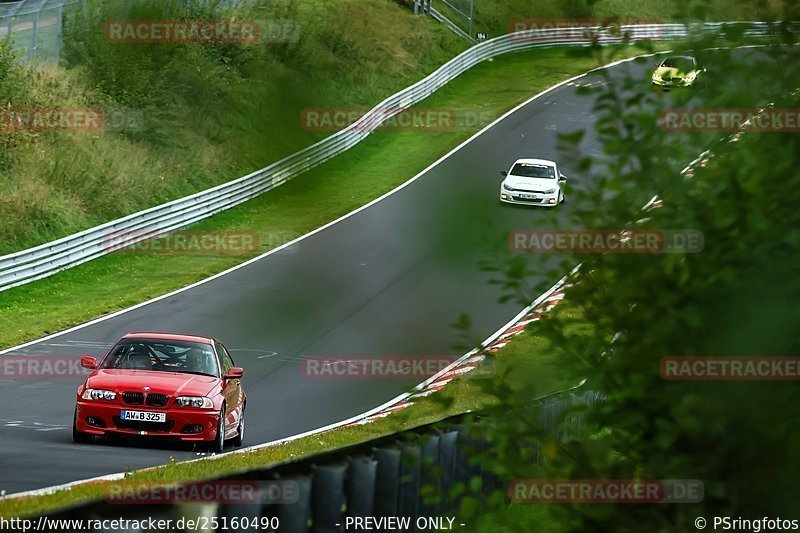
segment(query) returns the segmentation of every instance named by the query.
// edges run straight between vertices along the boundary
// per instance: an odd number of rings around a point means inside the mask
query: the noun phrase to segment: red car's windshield
[[[106,369],[121,369],[177,372],[197,374],[219,377],[219,366],[215,355],[210,345],[196,342],[137,339],[123,339],[112,350],[102,363],[101,368]]]

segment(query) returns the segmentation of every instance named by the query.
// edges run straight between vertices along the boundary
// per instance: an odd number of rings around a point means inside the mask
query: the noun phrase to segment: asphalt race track
[[[477,336],[488,336],[520,311],[517,303],[500,304],[498,288],[487,283],[489,275],[479,269],[478,262],[506,249],[508,230],[558,227],[574,206],[568,203],[554,210],[501,205],[498,201],[500,174],[517,157],[557,158],[555,134],[593,127],[592,96],[577,94],[575,84],[562,86],[525,105],[404,188],[373,205],[285,249],[224,276],[168,298],[5,355],[102,355],[117,338],[129,331],[171,331],[220,337],[245,371],[243,383],[248,395],[246,446],[308,431],[364,412],[392,398],[420,380],[374,379],[314,379],[302,376],[299,360],[303,355],[348,355],[361,356],[461,354],[453,346],[461,340],[452,325],[463,312],[471,315]],[[0,381],[0,487],[9,494],[132,469],[196,458],[193,451],[158,445],[73,445],[71,431],[75,392],[81,378],[45,380],[20,379]],[[611,68],[614,78],[634,73],[646,84],[652,61],[643,65],[629,62]],[[568,188],[581,186],[589,177],[576,175],[568,160],[559,162],[569,178]],[[598,146],[589,130],[582,149],[591,154]],[[600,76],[592,74],[578,80],[581,84],[599,82]]]

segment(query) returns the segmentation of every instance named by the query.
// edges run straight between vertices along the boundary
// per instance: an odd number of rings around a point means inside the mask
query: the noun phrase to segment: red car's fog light
[[[202,425],[196,424],[187,424],[181,429],[181,433],[186,434],[191,434],[202,433],[204,429]]]
[[[105,429],[106,425],[102,418],[96,417],[87,417],[86,422],[89,426],[100,427]]]

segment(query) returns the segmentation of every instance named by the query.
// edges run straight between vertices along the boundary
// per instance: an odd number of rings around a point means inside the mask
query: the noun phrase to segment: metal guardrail
[[[328,160],[356,145],[385,121],[423,100],[447,83],[484,60],[508,53],[536,48],[565,45],[584,46],[592,42],[582,28],[559,28],[537,31],[536,35],[517,33],[500,36],[475,45],[460,54],[420,81],[384,100],[350,126],[312,145],[251,174],[220,185],[86,230],[51,242],[0,257],[0,291],[40,279],[115,251],[120,237],[129,245],[187,226],[251,199]],[[667,40],[685,38],[689,31],[681,24],[647,24],[620,27],[634,39]],[[768,31],[768,24],[759,22],[737,22],[733,23],[706,23],[701,26],[706,31],[716,31],[729,24],[747,25],[749,35],[765,35]],[[599,29],[597,41],[605,44],[622,42],[621,34]]]

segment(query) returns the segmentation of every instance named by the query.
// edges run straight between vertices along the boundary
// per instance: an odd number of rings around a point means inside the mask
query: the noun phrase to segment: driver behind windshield
[[[117,368],[127,369],[148,370],[152,369],[152,364],[148,348],[142,344],[133,344],[127,351],[127,355],[122,357],[120,363]]]
[[[167,343],[148,341],[141,342],[125,342],[116,347],[101,366],[106,369],[137,370],[182,372],[214,376],[218,376],[219,371],[216,358],[210,347],[199,343],[183,342],[175,342]]]

